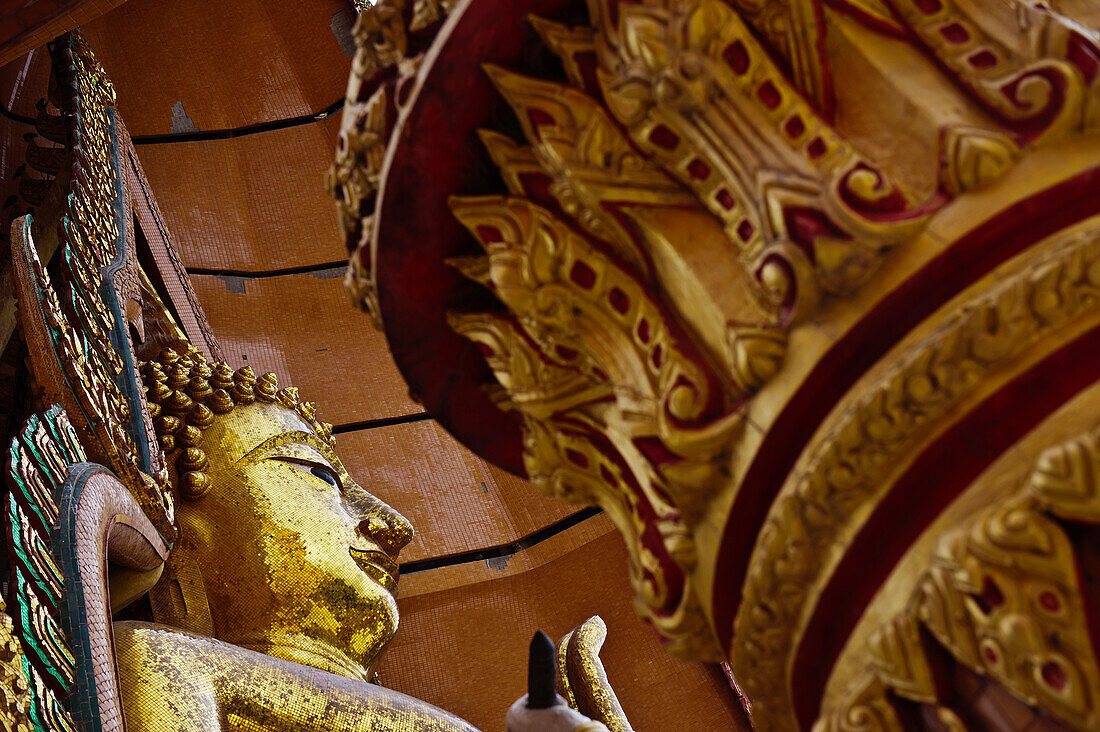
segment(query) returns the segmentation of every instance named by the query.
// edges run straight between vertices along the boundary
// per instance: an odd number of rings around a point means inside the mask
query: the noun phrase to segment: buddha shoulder
[[[135,732],[294,730],[302,729],[377,732],[418,730],[423,732],[476,731],[470,724],[431,705],[395,691],[255,652],[213,639],[161,625],[130,621],[114,623],[114,640],[127,727]]]

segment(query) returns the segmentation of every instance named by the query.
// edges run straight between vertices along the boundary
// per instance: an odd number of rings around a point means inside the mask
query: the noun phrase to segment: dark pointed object
[[[551,639],[539,629],[532,638],[529,651],[528,686],[528,694],[527,707],[533,709],[545,709],[555,706],[558,702],[556,690],[556,676],[557,668],[555,647]]]

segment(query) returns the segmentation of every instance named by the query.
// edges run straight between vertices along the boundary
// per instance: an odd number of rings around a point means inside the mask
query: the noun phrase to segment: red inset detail
[[[630,298],[622,290],[617,287],[612,287],[608,294],[608,298],[611,305],[615,310],[621,314],[625,314],[629,310],[630,304]]]
[[[821,137],[815,137],[810,143],[807,148],[807,153],[811,159],[817,159],[823,156],[828,151],[825,144]]]
[[[814,241],[820,237],[827,237],[838,240],[850,240],[851,236],[838,227],[824,212],[813,208],[792,206],[783,210],[784,220],[790,239],[804,250],[811,262],[815,260]]]
[[[998,661],[998,657],[996,652],[989,646],[985,646],[982,650],[983,655],[989,664],[996,664]]]
[[[484,357],[489,358],[493,357],[495,355],[495,351],[491,347],[484,343],[478,342],[477,347]]]
[[[758,98],[769,110],[773,110],[777,108],[782,100],[780,92],[771,81],[766,81],[757,88],[756,93]]]
[[[784,129],[788,136],[793,139],[799,138],[806,130],[805,126],[800,116],[796,115],[787,120],[784,125]]]
[[[599,472],[602,479],[608,484],[615,485],[617,481],[613,473],[605,465],[601,463],[599,467]]]
[[[684,459],[672,451],[657,437],[652,436],[650,437],[642,437],[633,439],[633,443],[646,458],[651,463],[656,466],[680,462]]]
[[[987,615],[1004,603],[1005,599],[1002,592],[997,584],[990,577],[986,576],[983,580],[982,590],[980,594],[973,597],[983,613]]]
[[[940,28],[939,32],[944,39],[951,43],[960,44],[967,42],[971,37],[966,29],[959,23],[952,23]]]
[[[565,360],[574,360],[578,355],[578,350],[562,345],[555,345],[555,353],[561,358]]]
[[[651,356],[651,361],[654,367],[659,368],[663,365],[663,351],[661,345],[659,344],[654,347]]]
[[[915,7],[921,12],[926,15],[933,15],[943,9],[940,0],[914,0]]]
[[[582,468],[588,469],[589,461],[585,454],[569,448],[565,448],[565,455],[568,460]]]
[[[716,199],[721,206],[727,210],[731,210],[736,207],[736,202],[732,195],[724,188],[718,191],[716,195]]]
[[[644,344],[648,344],[650,339],[650,327],[648,321],[643,319],[638,323],[637,330],[637,334],[640,341]]]
[[[540,172],[523,172],[517,176],[525,194],[536,203],[544,207],[554,209],[558,207],[558,203],[550,192],[550,184],[554,181],[547,175]]]
[[[1068,683],[1068,678],[1064,669],[1058,664],[1051,661],[1043,665],[1041,671],[1042,678],[1049,686],[1058,691],[1063,691]]]
[[[547,112],[538,108],[533,107],[528,109],[528,119],[533,127],[538,128],[545,125],[549,125],[554,123],[554,118]]]
[[[1038,600],[1041,607],[1045,610],[1052,613],[1056,613],[1061,611],[1062,605],[1060,600],[1055,593],[1048,591],[1044,591],[1039,595]]]
[[[649,140],[655,145],[666,150],[672,150],[678,146],[680,140],[679,136],[666,126],[661,124],[653,128],[649,135]]]
[[[703,161],[697,158],[691,161],[687,167],[687,171],[692,178],[698,180],[703,180],[710,176],[711,170],[709,166]]]
[[[739,75],[743,75],[748,69],[750,60],[746,49],[742,42],[738,40],[732,43],[726,47],[722,54],[723,58],[732,70]]]
[[[752,237],[755,231],[753,226],[747,219],[738,224],[737,233],[743,242],[748,242]]]
[[[987,50],[982,50],[972,55],[967,58],[968,63],[974,68],[979,69],[986,69],[994,66],[997,62],[996,56],[991,52]]]
[[[593,375],[599,380],[604,382],[608,381],[608,376],[600,369],[594,366],[591,370],[592,375]]]
[[[585,289],[590,289],[594,286],[596,279],[596,274],[589,266],[582,261],[578,260],[574,264],[570,272],[570,279],[579,286]]]
[[[1082,73],[1087,83],[1091,83],[1100,68],[1100,50],[1095,43],[1075,32],[1072,32],[1067,42],[1066,59],[1076,66]]]
[[[485,225],[476,226],[476,232],[479,238],[486,244],[497,243],[503,241],[503,236],[500,230],[496,227]]]

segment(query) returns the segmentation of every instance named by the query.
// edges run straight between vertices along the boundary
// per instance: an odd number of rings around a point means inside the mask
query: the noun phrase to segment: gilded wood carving
[[[560,66],[519,56],[481,68],[513,116],[483,115],[492,128],[472,129],[501,180],[446,192],[450,210],[473,239],[424,245],[425,260],[434,255],[484,289],[477,297],[458,286],[445,292],[450,312],[422,312],[407,271],[394,272],[389,298],[379,261],[401,270],[414,258],[378,256],[407,214],[340,206],[354,244],[352,293],[389,330],[440,320],[477,345],[496,382],[485,387],[495,405],[522,423],[523,467],[536,488],[566,500],[600,504],[614,520],[629,549],[636,610],[677,656],[730,662],[760,729],[807,729],[821,699],[797,699],[796,682],[816,686],[838,654],[812,658],[825,595],[855,573],[850,549],[869,525],[884,534],[878,508],[894,495],[900,476],[965,417],[984,414],[1018,376],[1047,372],[1060,347],[1093,338],[1100,319],[1100,265],[1095,204],[1100,45],[1094,16],[1071,7],[1012,2],[1010,12],[967,0],[749,1],[737,0],[589,0],[528,24]],[[972,673],[988,676],[1023,705],[1078,728],[1089,728],[1094,659],[1038,647],[1053,626],[980,631],[1017,670],[996,670],[956,647],[923,614],[898,618],[876,637],[876,672],[851,685],[853,704],[818,723],[832,729],[900,725],[892,696],[926,706],[938,725],[962,729],[967,715],[940,700],[921,640],[929,632]],[[449,37],[462,38],[470,7],[459,4],[412,79],[406,105],[374,92],[345,123],[370,131],[369,162],[337,155],[354,187],[398,197],[412,192],[387,180],[421,142],[407,139],[421,99],[451,99],[432,84]],[[982,538],[941,556],[942,614],[958,613],[961,573],[980,558],[990,573],[1017,566],[1015,540],[986,526]],[[1051,549],[1046,575],[1072,561],[1041,508],[1032,522]],[[1079,616],[1068,574],[1060,579],[1058,605]],[[383,8],[373,21],[384,39],[393,10]],[[1005,503],[1000,523],[1014,526],[1019,506]],[[1002,590],[1004,602],[1018,609],[1025,600]],[[875,576],[861,589],[870,596],[883,580]],[[1090,647],[1073,620],[1077,644]]]

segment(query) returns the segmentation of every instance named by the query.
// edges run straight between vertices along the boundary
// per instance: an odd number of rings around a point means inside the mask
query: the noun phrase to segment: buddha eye
[[[325,481],[335,488],[340,489],[340,484],[336,477],[329,471],[318,466],[310,466],[309,472],[315,476]]]
[[[332,468],[309,459],[279,455],[272,455],[270,459],[291,465],[320,479],[339,491],[343,491],[343,487],[341,481]]]

